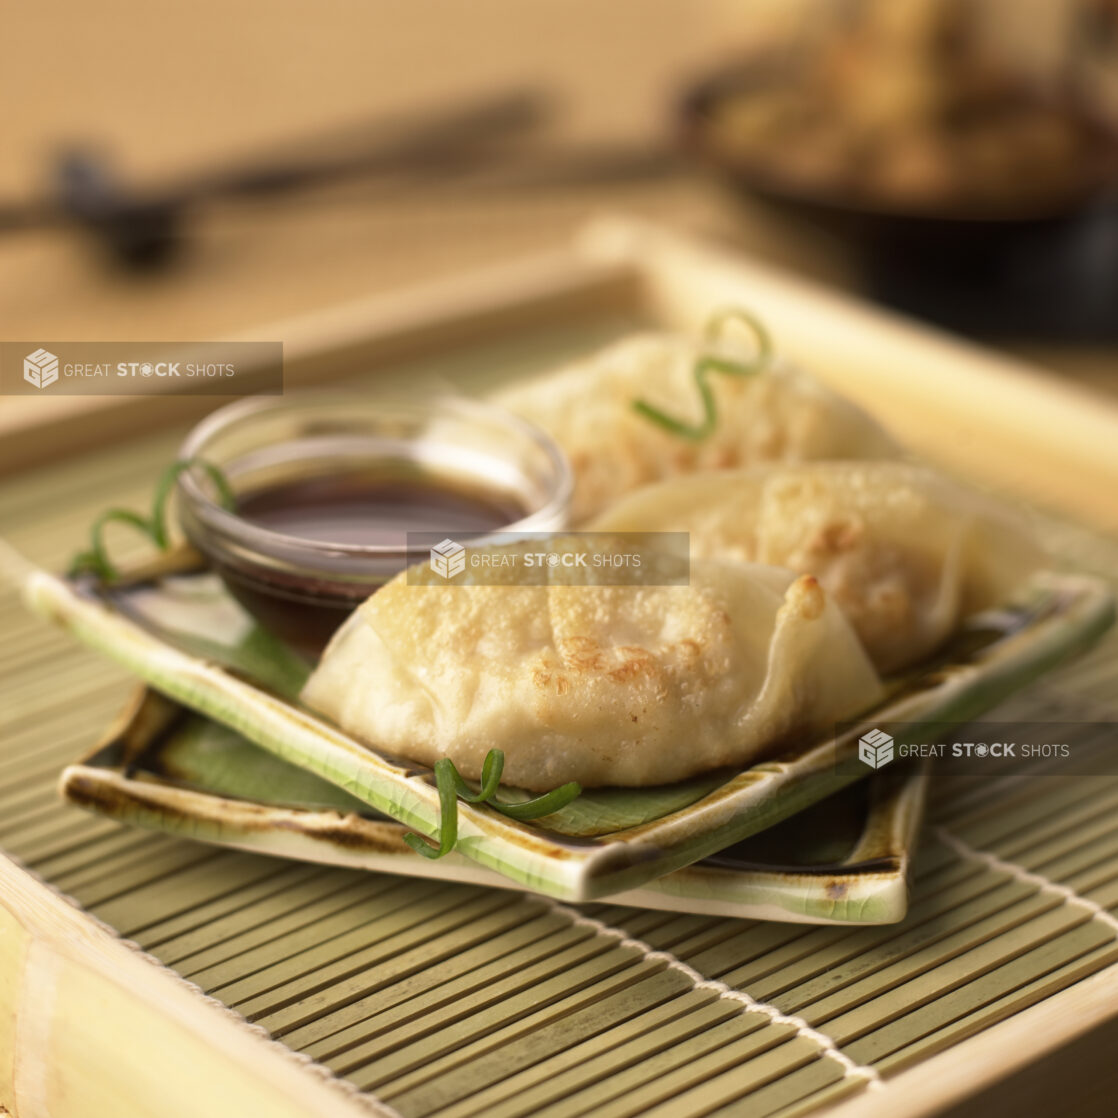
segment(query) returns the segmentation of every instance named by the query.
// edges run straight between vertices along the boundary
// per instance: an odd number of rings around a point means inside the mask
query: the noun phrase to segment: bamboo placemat
[[[410,1118],[489,1116],[806,1114],[849,1094],[867,1090],[1118,960],[1118,780],[1098,777],[1026,782],[1009,789],[939,781],[930,834],[918,860],[910,915],[902,925],[854,930],[693,917],[599,905],[578,909],[516,894],[288,863],[120,827],[58,803],[54,785],[61,767],[89,747],[132,688],[125,674],[25,615],[12,592],[0,596],[0,718],[0,845],[119,932],[251,1021]],[[173,456],[179,432],[145,438],[10,482],[0,497],[0,533],[38,564],[61,567],[105,502],[143,507],[159,467]],[[1086,660],[1047,679],[1014,702],[1005,717],[1118,721],[1118,642],[1110,638]],[[1059,542],[1086,568],[1118,574],[1118,545],[1069,528]],[[571,334],[563,344],[578,349],[585,339]]]

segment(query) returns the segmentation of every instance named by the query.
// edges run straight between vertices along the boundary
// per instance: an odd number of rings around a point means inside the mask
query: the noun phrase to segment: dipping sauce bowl
[[[464,540],[496,531],[528,532],[562,530],[566,525],[572,481],[565,456],[543,430],[485,403],[449,397],[423,401],[326,394],[293,394],[282,399],[248,399],[217,410],[192,431],[179,451],[182,459],[204,460],[224,472],[236,499],[233,509],[223,507],[205,469],[186,470],[178,480],[180,519],[185,535],[223,580],[234,597],[270,631],[303,654],[317,656],[340,624],[363,600],[408,565],[427,558],[407,542],[408,532],[436,532]]]

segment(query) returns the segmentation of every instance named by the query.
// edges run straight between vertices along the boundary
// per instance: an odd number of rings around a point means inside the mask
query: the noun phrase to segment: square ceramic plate
[[[259,748],[235,731],[146,688],[141,688],[89,756],[64,770],[60,791],[69,802],[125,823],[261,853],[401,875],[513,889],[515,883],[456,854],[432,861],[417,854],[402,840],[407,829],[336,786]],[[791,819],[691,866],[685,867],[610,900],[637,907],[788,922],[882,924],[903,920],[907,907],[907,874],[928,784],[926,767],[899,763],[820,802]]]
[[[584,901],[626,892],[732,846],[823,799],[871,772],[856,759],[858,735],[877,721],[962,723],[1095,639],[1113,620],[1113,603],[1105,585],[1091,578],[1039,574],[1015,603],[969,619],[938,661],[893,684],[890,698],[860,724],[836,737],[798,742],[747,769],[660,788],[590,790],[560,812],[526,824],[486,807],[460,802],[458,854],[520,886],[566,900]],[[307,669],[235,605],[217,578],[206,571],[124,582],[105,592],[31,570],[23,581],[29,604],[170,697],[234,729],[256,745],[336,785],[384,815],[430,836],[439,830],[438,796],[429,771],[370,749],[299,705],[296,697]],[[514,800],[518,791],[505,788],[501,798]]]

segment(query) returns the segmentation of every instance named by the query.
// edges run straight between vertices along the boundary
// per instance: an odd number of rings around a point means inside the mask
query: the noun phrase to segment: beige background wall
[[[278,0],[195,0],[191,3],[127,0],[6,0],[0,10],[4,62],[0,69],[0,198],[31,197],[43,191],[51,154],[60,143],[78,141],[110,150],[129,179],[149,184],[391,111],[459,103],[470,96],[530,83],[554,91],[560,112],[551,139],[645,143],[669,136],[672,98],[687,78],[719,63],[757,32],[762,13],[790,9],[782,0]],[[852,282],[844,256],[820,236],[743,207],[698,177],[606,186],[537,190],[528,195],[442,190],[373,193],[352,186],[262,205],[211,207],[189,226],[195,239],[175,272],[149,277],[113,275],[71,230],[0,236],[0,338],[210,338],[373,291],[393,288],[556,244],[589,215],[605,210],[626,210],[730,239],[747,250],[837,284]],[[1113,351],[1040,350],[1046,362],[1108,388],[1118,374]]]

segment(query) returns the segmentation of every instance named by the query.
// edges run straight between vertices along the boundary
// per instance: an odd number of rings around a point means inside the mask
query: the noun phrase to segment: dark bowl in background
[[[916,210],[875,203],[840,189],[809,188],[783,181],[756,161],[731,157],[710,139],[706,124],[720,100],[745,96],[765,77],[765,67],[745,60],[701,80],[684,92],[678,107],[679,138],[686,152],[741,194],[840,240],[849,252],[868,295],[880,302],[957,331],[975,335],[1092,342],[1118,340],[1118,146],[1113,133],[1099,123],[1099,159],[1082,176],[1074,191],[1043,206],[1002,207],[1001,211],[956,205]]]

